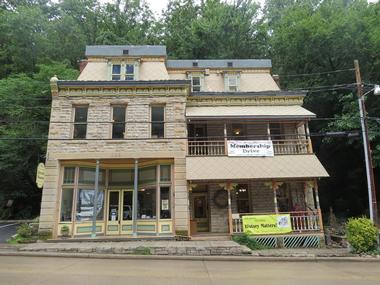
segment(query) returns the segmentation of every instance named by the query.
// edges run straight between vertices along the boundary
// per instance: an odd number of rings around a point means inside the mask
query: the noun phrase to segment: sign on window
[[[228,141],[228,156],[274,156],[274,153],[272,141],[268,140],[245,141],[238,141],[234,140],[234,141],[230,140],[232,141]]]

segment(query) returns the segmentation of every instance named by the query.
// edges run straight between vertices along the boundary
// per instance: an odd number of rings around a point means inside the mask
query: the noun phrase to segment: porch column
[[[227,138],[227,126],[225,121],[224,123],[224,134],[223,132],[224,136],[224,154],[227,155],[228,153]]]
[[[268,140],[271,140],[270,123],[268,121],[267,123],[267,134]]]
[[[278,186],[276,182],[274,181],[272,181],[272,188],[274,197],[274,201],[275,213],[278,214],[279,212],[278,208],[277,195],[277,190]]]
[[[92,230],[91,237],[94,238],[96,237],[96,229],[97,211],[97,205],[99,186],[99,180],[100,164],[99,160],[96,160],[95,180],[95,186],[93,202],[93,207],[92,226]]]
[[[132,211],[132,233],[133,237],[137,237],[137,222],[138,194],[138,159],[135,159],[134,170],[134,187],[133,192]]]
[[[321,211],[320,206],[319,199],[318,188],[317,179],[314,179],[314,188],[316,200],[316,204],[319,220],[320,230],[322,233],[324,232],[323,227],[323,223]]]
[[[308,153],[313,153],[312,143],[311,141],[309,128],[308,123],[309,122],[305,121],[305,127],[306,135],[308,143]]]
[[[230,235],[234,234],[233,233],[233,227],[232,216],[232,212],[231,195],[232,187],[228,187],[227,191],[228,195],[228,215],[229,231]]]

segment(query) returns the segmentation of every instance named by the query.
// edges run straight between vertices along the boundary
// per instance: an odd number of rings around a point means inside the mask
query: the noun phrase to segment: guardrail
[[[298,211],[294,212],[278,213],[281,214],[290,214],[290,218],[291,222],[292,230],[293,233],[304,233],[320,231],[321,228],[319,216],[317,212]],[[233,233],[243,233],[243,228],[242,217],[249,215],[263,215],[265,214],[249,213],[242,214],[233,214],[232,223],[233,221]]]
[[[227,155],[226,141],[222,140],[210,140],[194,141],[188,140],[188,156],[222,156]],[[311,142],[306,139],[295,139],[291,140],[272,140],[274,152],[276,155],[297,154],[303,154],[312,153],[311,148]]]

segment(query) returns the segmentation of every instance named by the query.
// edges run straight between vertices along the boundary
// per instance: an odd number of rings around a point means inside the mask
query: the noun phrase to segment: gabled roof
[[[127,56],[125,55],[134,56],[166,56],[166,46],[160,45],[94,45],[92,46],[86,46],[86,50],[85,55],[88,56]],[[128,50],[127,55],[124,51]]]
[[[175,69],[180,68],[272,68],[271,59],[207,59],[203,60],[191,59],[189,60],[167,60],[167,67]],[[196,62],[195,66],[192,64]]]

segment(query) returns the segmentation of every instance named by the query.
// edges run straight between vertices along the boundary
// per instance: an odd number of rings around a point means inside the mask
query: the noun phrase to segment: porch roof
[[[205,119],[228,118],[291,118],[296,118],[315,117],[315,114],[298,105],[291,105],[287,106],[218,106],[186,107],[186,117],[189,118]]]
[[[186,157],[186,180],[208,180],[257,179],[308,178],[327,177],[329,176],[327,172],[314,154],[308,154],[306,155],[280,155],[272,157],[230,157],[226,156],[216,157]]]

